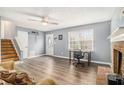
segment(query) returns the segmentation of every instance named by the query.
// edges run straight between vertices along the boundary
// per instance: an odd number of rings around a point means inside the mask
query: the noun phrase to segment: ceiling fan
[[[35,21],[39,22],[44,26],[46,26],[50,24],[53,25],[58,25],[59,24],[57,19],[53,18],[49,16],[49,13],[44,13],[44,15],[42,17],[41,15],[29,12],[17,11],[15,12],[28,16],[28,20],[31,21]]]
[[[54,25],[58,25],[58,23],[53,21],[56,21],[52,18],[47,16],[41,16],[39,17],[30,18],[27,20],[33,21],[37,21],[42,22],[40,23],[44,26],[46,26],[50,24]]]

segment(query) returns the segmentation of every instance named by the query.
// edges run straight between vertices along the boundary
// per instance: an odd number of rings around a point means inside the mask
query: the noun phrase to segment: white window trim
[[[70,38],[69,33],[72,32],[80,32],[88,30],[92,30],[93,32],[93,37],[92,41],[93,39],[92,44],[92,50],[89,51],[94,51],[94,29],[92,28],[86,28],[88,29],[84,29],[77,31],[69,31],[68,34],[68,50],[72,50],[74,49],[70,49]],[[81,49],[76,49],[79,50]]]

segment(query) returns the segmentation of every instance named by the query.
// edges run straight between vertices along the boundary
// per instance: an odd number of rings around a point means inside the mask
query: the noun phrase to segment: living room
[[[10,84],[15,85],[109,85],[113,85],[124,84],[123,79],[124,75],[123,64],[123,37],[124,15],[124,8],[120,7],[101,7],[97,8],[93,7],[28,7],[30,8],[24,7],[13,7],[9,8],[5,7],[0,7],[0,16],[1,32],[0,36],[1,40],[1,61],[0,65],[1,69],[1,74],[3,74],[3,77],[1,77],[1,83],[6,85]],[[111,77],[117,77],[121,78],[119,83],[115,80],[111,81]],[[4,76],[7,75],[6,79]]]

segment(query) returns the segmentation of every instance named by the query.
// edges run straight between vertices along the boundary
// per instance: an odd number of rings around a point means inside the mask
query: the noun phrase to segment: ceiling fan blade
[[[41,17],[41,18],[48,21],[48,20],[51,21],[60,21],[56,19],[52,17],[51,17],[48,15],[44,16],[46,15],[42,16]]]
[[[52,20],[56,21],[60,21],[58,19],[48,16],[48,19],[54,21]]]
[[[48,24],[58,25],[58,23],[54,22],[48,22]]]
[[[41,18],[41,15],[40,15],[33,13],[25,12],[19,11],[15,11],[17,12],[24,15],[36,17]]]
[[[27,20],[32,21],[37,21],[41,22],[41,19],[32,19],[30,18]]]

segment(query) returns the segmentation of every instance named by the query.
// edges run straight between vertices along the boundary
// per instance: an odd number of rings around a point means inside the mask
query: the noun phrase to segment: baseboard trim
[[[41,54],[43,55],[38,55],[25,58],[25,59],[29,59],[42,56],[45,54]],[[20,64],[25,62],[23,61],[24,59],[20,61],[16,61],[16,64]]]
[[[98,61],[91,60],[92,63],[95,63],[103,65],[109,65],[111,67],[112,64],[108,62]],[[54,55],[48,55],[51,56],[60,58],[69,59],[69,57],[62,56]],[[88,61],[86,60],[81,60],[84,61]]]
[[[111,67],[112,64],[109,62],[98,61],[94,61],[92,60],[91,62],[104,65],[109,65]]]
[[[47,56],[51,56],[60,58],[69,59],[69,57],[62,56],[54,55],[43,54],[39,55],[30,57],[27,58],[29,59],[37,57],[44,56],[44,55]],[[91,60],[92,63],[95,63],[103,65],[109,65],[111,68],[112,64],[108,62],[98,61]],[[84,61],[88,61],[86,60],[81,60]]]
[[[45,55],[44,54],[33,56],[26,58],[29,59],[33,58],[38,57]]]

